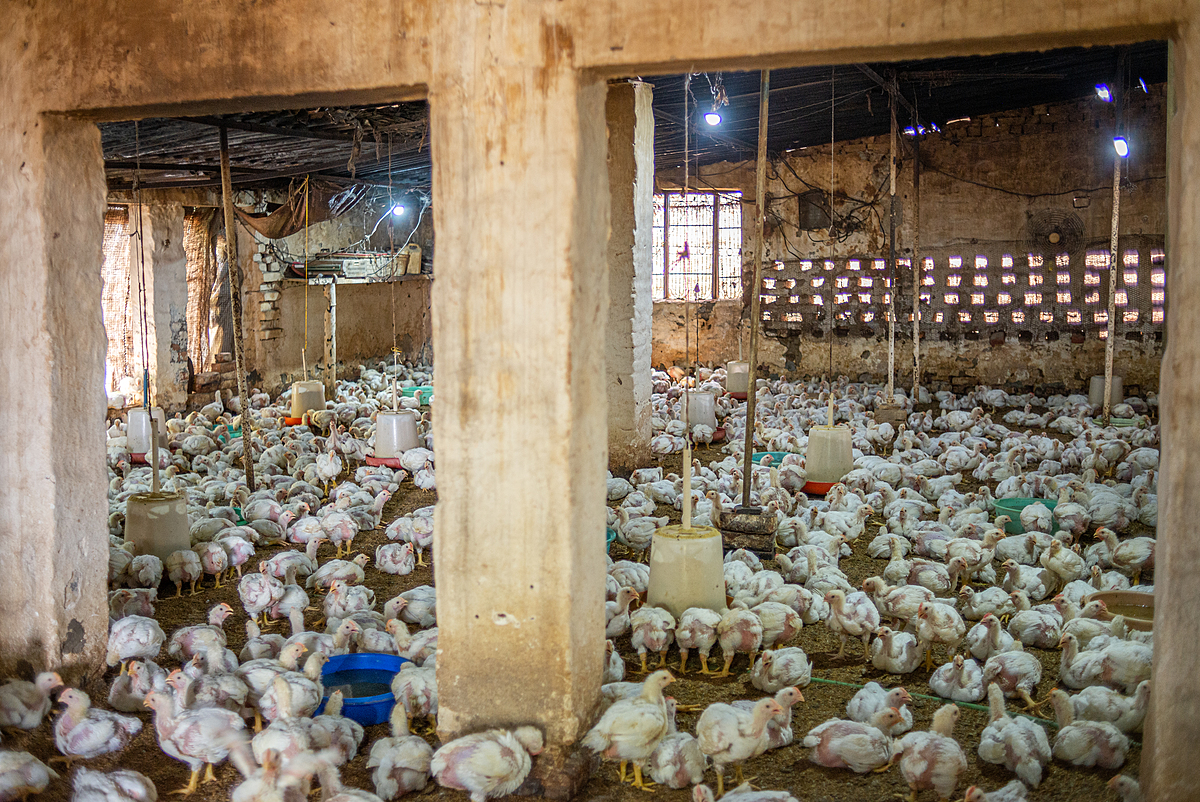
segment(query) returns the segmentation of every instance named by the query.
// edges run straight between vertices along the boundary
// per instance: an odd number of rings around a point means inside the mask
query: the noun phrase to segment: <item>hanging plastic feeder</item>
[[[842,424],[837,426],[814,426],[810,431],[806,452],[805,463],[808,479],[804,489],[806,493],[825,495],[835,484],[840,482],[853,468],[853,455],[850,429]]]
[[[726,392],[739,400],[745,400],[748,392],[749,378],[749,363],[744,361],[731,361],[726,364]]]
[[[396,469],[401,467],[399,457],[406,451],[419,446],[415,413],[409,409],[398,411],[380,411],[376,419],[375,446],[375,454],[366,457],[367,465],[384,466]]]
[[[301,425],[304,414],[312,411],[325,409],[324,385],[320,381],[312,380],[301,380],[293,383],[291,399],[291,415],[285,419],[285,425]]]
[[[152,554],[164,560],[175,551],[190,549],[191,545],[186,496],[182,493],[164,492],[137,493],[128,498],[124,534],[126,542],[133,543],[137,554]]]
[[[652,606],[665,608],[677,618],[689,607],[700,607],[722,612],[726,609],[726,602],[723,560],[723,539],[720,531],[713,527],[702,526],[685,529],[679,525],[668,525],[654,531],[651,549],[649,587],[646,602]]]
[[[127,439],[132,463],[149,464],[146,454],[151,450],[151,414],[158,423],[159,439],[159,448],[167,448],[165,415],[162,409],[155,407],[149,415],[144,407],[136,407],[130,409],[128,413],[127,430]]]

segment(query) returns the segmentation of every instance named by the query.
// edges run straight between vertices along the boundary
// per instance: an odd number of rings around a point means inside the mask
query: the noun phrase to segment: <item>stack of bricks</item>
[[[278,339],[283,335],[281,315],[279,305],[284,265],[272,254],[267,252],[267,246],[259,243],[258,252],[254,254],[253,259],[261,273],[259,315],[260,324],[258,338],[263,341]]]

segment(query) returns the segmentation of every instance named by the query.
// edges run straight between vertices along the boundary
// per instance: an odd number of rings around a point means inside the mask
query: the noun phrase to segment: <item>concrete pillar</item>
[[[99,132],[94,125],[54,115],[37,115],[20,93],[20,66],[11,86],[18,87],[5,125],[0,127],[0,164],[6,165],[5,191],[0,193],[0,216],[5,231],[0,243],[0,401],[0,562],[5,574],[0,591],[0,677],[23,673],[61,666],[72,680],[101,668],[107,638],[107,571],[104,365],[106,342],[101,309],[101,264],[106,187]]]
[[[448,48],[429,94],[436,247],[431,309],[438,384],[434,421],[439,499],[435,516],[434,562],[439,600],[439,736],[444,739],[491,726],[530,723],[542,728],[550,748],[539,765],[563,766],[566,746],[582,736],[596,709],[604,656],[603,612],[605,465],[604,331],[606,318],[608,202],[603,81],[571,69],[560,31],[497,31],[496,37],[472,36],[471,30],[486,31],[495,8],[477,6],[459,10],[464,31],[459,48]],[[490,50],[529,33],[532,64]],[[545,794],[566,794],[561,779],[542,778]]]
[[[609,467],[628,471],[648,463],[650,456],[651,423],[652,279],[652,249],[654,153],[653,88],[644,82],[626,82],[609,86],[606,107],[611,214],[611,225],[608,242],[609,304],[605,351],[608,405]]]
[[[1191,773],[1200,737],[1200,649],[1200,617],[1182,612],[1193,610],[1200,595],[1200,541],[1195,524],[1200,512],[1200,430],[1195,426],[1200,404],[1200,320],[1195,312],[1200,308],[1200,195],[1195,188],[1200,180],[1200,19],[1180,26],[1172,43],[1168,97],[1168,238],[1167,247],[1168,297],[1166,343],[1160,379],[1161,448],[1155,582],[1155,606],[1165,611],[1156,616],[1153,676],[1154,686],[1146,727],[1140,775],[1144,799],[1166,802],[1196,799],[1196,779]]]
[[[187,402],[188,356],[186,257],[183,245],[184,217],[182,205],[177,203],[153,203],[130,207],[131,220],[128,230],[133,234],[137,221],[131,216],[140,214],[142,230],[140,255],[138,236],[130,236],[130,268],[136,303],[139,304],[137,318],[139,327],[142,319],[138,287],[144,258],[146,318],[149,358],[151,402],[170,413],[184,408]],[[141,330],[134,332],[135,352],[141,354]]]

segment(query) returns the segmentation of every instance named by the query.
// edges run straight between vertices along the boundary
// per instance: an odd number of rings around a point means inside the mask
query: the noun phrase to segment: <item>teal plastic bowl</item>
[[[789,452],[783,452],[774,451],[770,452],[754,452],[752,455],[752,461],[756,464],[761,464],[763,459],[769,455],[772,459],[771,465],[778,467],[784,458]]]
[[[616,530],[612,528],[606,528],[606,552],[610,550],[611,546],[615,541],[617,536]]]
[[[414,386],[400,389],[403,397],[415,397],[420,405],[424,405],[428,404],[433,394],[433,387],[428,385],[422,386]]]
[[[395,700],[391,692],[391,682],[407,659],[394,655],[379,653],[358,653],[331,656],[322,670],[322,680],[326,693],[314,715],[321,715],[331,692],[341,688],[345,695],[342,714],[364,726],[388,722]]]
[[[1005,525],[1005,531],[1009,534],[1022,534],[1026,531],[1020,521],[1020,513],[1027,506],[1040,502],[1053,512],[1058,500],[1050,499],[1019,498],[995,499],[995,507],[996,515],[1008,515],[1012,520]],[[1057,527],[1057,520],[1052,517],[1052,528]]]

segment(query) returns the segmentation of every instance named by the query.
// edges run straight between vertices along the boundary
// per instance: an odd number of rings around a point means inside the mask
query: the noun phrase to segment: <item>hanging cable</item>
[[[308,378],[307,369],[307,360],[306,356],[309,326],[309,248],[308,244],[309,224],[309,210],[310,176],[306,175],[304,185],[304,220],[305,224],[304,229],[305,234],[304,241],[304,276],[305,280],[304,299],[304,335],[302,343],[302,357],[303,377],[306,382]]]
[[[836,241],[835,230],[834,198],[835,186],[835,136],[834,123],[836,102],[835,85],[835,67],[831,67],[831,105],[830,114],[831,120],[830,187],[829,204],[830,234],[828,238],[828,257],[830,264],[830,273],[827,286],[829,301],[828,324],[828,341],[830,394],[832,399],[834,377],[833,368],[833,323],[835,292],[835,283],[832,269],[833,265],[834,245]],[[832,418],[826,423],[832,427],[833,422]]]
[[[395,300],[395,283],[396,257],[394,231],[394,221],[389,221],[388,235],[391,270],[389,282],[391,301],[392,352],[394,373],[393,378],[393,384],[398,374],[398,355]],[[392,180],[392,143],[391,132],[388,133],[388,214],[394,216],[391,211],[394,207]],[[393,390],[393,401],[395,406],[395,394]]]
[[[142,221],[140,158],[140,137],[138,121],[134,121],[135,141],[135,203],[137,210],[135,233],[138,243],[139,277],[139,285],[138,289],[140,309],[140,340],[143,369],[143,406],[149,413],[150,407],[149,375],[148,318],[147,305],[144,236]]]

